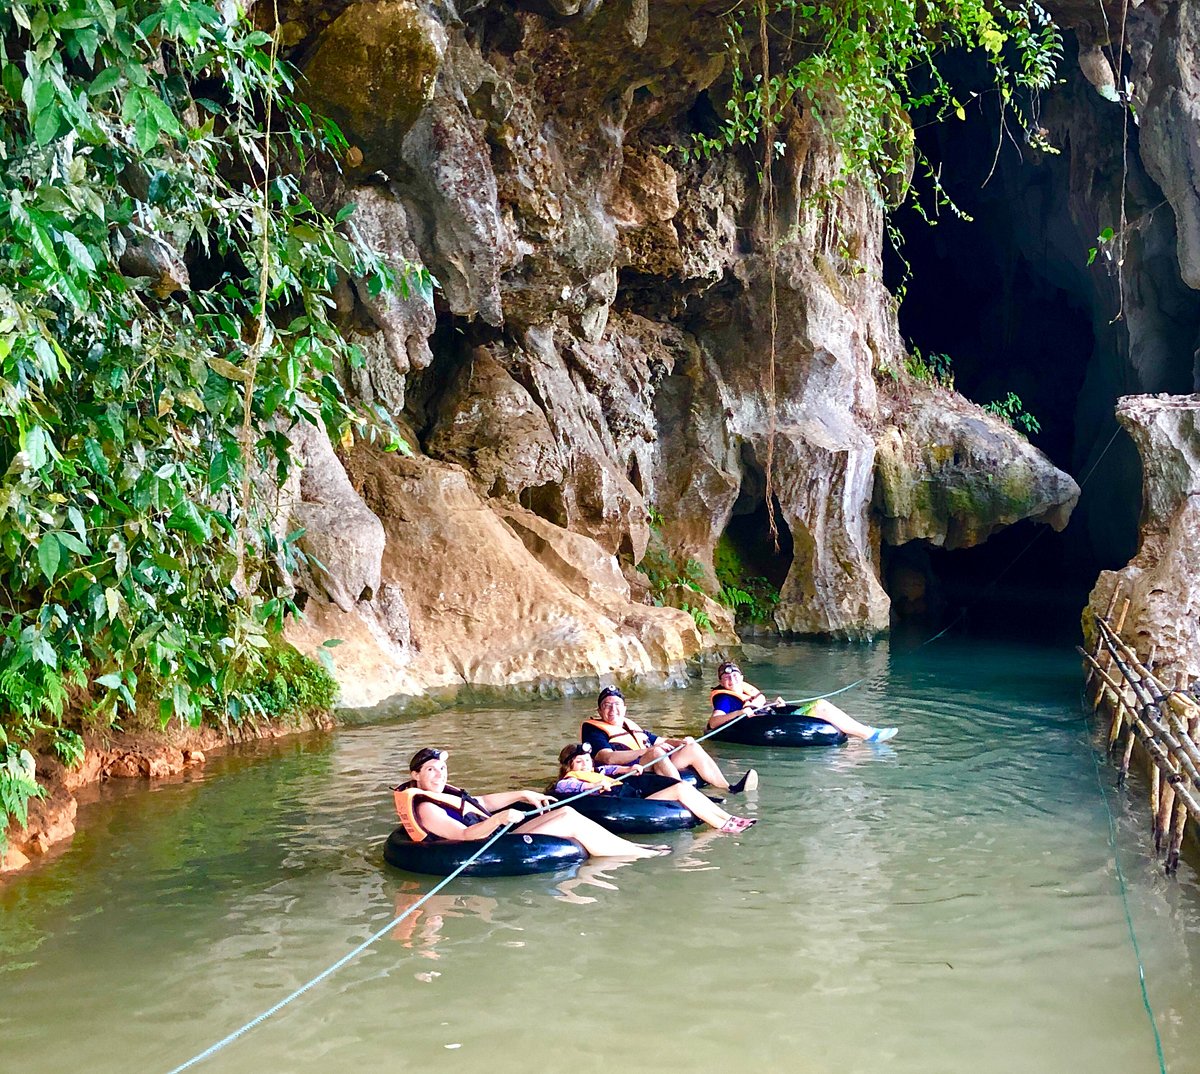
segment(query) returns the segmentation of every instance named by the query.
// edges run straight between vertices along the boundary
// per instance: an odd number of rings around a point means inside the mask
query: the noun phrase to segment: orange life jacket
[[[417,815],[417,808],[423,802],[431,802],[463,817],[463,822],[469,826],[487,818],[491,815],[470,797],[466,792],[448,785],[445,792],[439,793],[424,791],[417,787],[406,784],[394,788],[394,798],[397,814],[413,842],[422,842],[434,834],[422,826]]]
[[[584,726],[592,726],[600,730],[609,737],[609,748],[621,750],[633,750],[642,751],[650,747],[650,743],[646,736],[646,732],[631,719],[625,717],[623,730],[615,730],[613,725],[596,719],[588,719],[584,721]]]
[[[761,690],[749,683],[743,680],[737,689],[718,686],[712,689],[710,696],[714,709],[718,697],[730,697],[740,702],[742,707],[758,698],[766,699]]]
[[[583,770],[581,771],[569,771],[560,777],[559,783],[565,780],[575,780],[586,783],[598,785],[602,794],[620,785],[619,781],[603,773],[593,771]]]

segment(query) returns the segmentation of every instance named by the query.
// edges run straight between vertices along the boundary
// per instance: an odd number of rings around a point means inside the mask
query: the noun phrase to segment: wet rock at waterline
[[[1119,590],[1118,610],[1125,599],[1130,601],[1121,636],[1146,660],[1153,649],[1153,666],[1170,678],[1166,685],[1174,688],[1173,675],[1179,671],[1192,683],[1200,677],[1200,396],[1126,396],[1120,400],[1116,416],[1136,444],[1143,463],[1143,499],[1139,547],[1136,555],[1122,570],[1101,572],[1084,615],[1084,632],[1090,646],[1095,646],[1094,616],[1106,613],[1114,590]]]

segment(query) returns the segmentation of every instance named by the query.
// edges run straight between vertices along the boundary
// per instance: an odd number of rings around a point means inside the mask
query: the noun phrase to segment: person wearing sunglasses
[[[719,790],[725,790],[735,793],[755,790],[758,784],[758,773],[750,768],[738,781],[731,785],[711,756],[691,738],[665,738],[643,729],[627,716],[624,694],[617,686],[607,686],[598,695],[596,718],[585,720],[581,727],[580,739],[592,747],[592,754],[596,763],[625,765],[638,764],[664,776],[679,780],[681,770],[691,768],[698,777]]]
[[[734,661],[727,661],[718,666],[718,685],[711,690],[713,711],[708,721],[707,730],[712,731],[743,715],[748,718],[769,714],[773,707],[787,704],[781,696],[770,702],[761,690],[744,680],[740,667]],[[826,699],[818,699],[793,708],[791,714],[807,716],[830,724],[847,735],[869,742],[885,742],[899,733],[896,727],[877,728],[861,723]]]
[[[559,755],[560,773],[554,788],[555,795],[564,796],[590,793],[620,797],[677,802],[704,823],[724,833],[739,833],[754,825],[755,819],[731,815],[689,783],[645,771],[640,764],[595,766],[589,743],[574,743],[565,746]]]
[[[663,848],[635,844],[610,832],[566,806],[530,818],[515,806],[520,802],[541,809],[553,804],[550,796],[532,790],[521,790],[473,796],[466,791],[448,784],[447,750],[423,748],[410,758],[410,780],[393,788],[396,810],[410,838],[415,842],[446,840],[469,841],[485,839],[507,824],[513,825],[513,833],[549,835],[576,841],[591,856],[633,858],[652,857],[664,852]]]

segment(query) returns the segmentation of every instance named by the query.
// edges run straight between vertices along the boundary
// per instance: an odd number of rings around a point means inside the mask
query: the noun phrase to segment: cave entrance
[[[927,182],[921,195],[933,226],[909,202],[891,215],[902,240],[901,255],[885,252],[885,281],[893,292],[904,290],[898,321],[910,353],[936,369],[947,354],[955,390],[981,405],[1020,398],[1016,425],[1059,468],[1080,479],[1117,427],[1111,413],[1117,395],[1133,389],[1116,374],[1110,387],[1096,370],[1123,369],[1121,325],[1113,327],[1112,286],[1099,265],[1088,265],[1090,239],[1073,222],[1070,199],[1073,146],[1068,143],[1071,117],[1092,106],[1076,85],[1055,92],[1056,104],[1046,103],[1046,124],[1057,126],[1062,155],[1045,154],[1005,138],[998,155],[996,100],[982,66],[962,56],[948,60],[955,86],[977,91],[964,121],[925,123],[914,116],[917,144],[958,210],[932,207]],[[929,546],[884,550],[884,579],[890,590],[898,582],[920,589],[915,577],[924,570],[932,599],[923,608],[978,600],[1004,618],[1014,602],[1074,609],[1075,622],[1100,569],[1121,567],[1135,551],[1140,500],[1140,467],[1128,437],[1120,436],[1105,460],[1105,469],[1087,484],[1070,525],[1060,534],[1027,522],[1000,532],[977,548],[950,552]],[[899,592],[893,594],[896,616],[923,603]],[[1040,428],[1022,429],[1020,414],[1032,415]],[[1063,63],[1064,74],[1073,66],[1069,55]]]
[[[743,506],[741,497],[723,534],[721,543],[733,553],[733,559],[740,567],[743,582],[756,578],[764,578],[777,591],[781,589],[791,567],[793,556],[793,542],[791,534],[776,499],[773,505],[778,536],[778,552],[770,534],[766,502],[760,494]],[[720,573],[724,561],[719,544],[715,565]]]

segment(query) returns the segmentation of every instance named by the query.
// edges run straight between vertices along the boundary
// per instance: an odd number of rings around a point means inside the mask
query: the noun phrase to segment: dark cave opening
[[[1099,570],[1122,567],[1135,551],[1141,496],[1140,463],[1130,440],[1117,426],[1111,412],[1118,396],[1134,390],[1191,391],[1186,369],[1166,373],[1167,383],[1148,387],[1124,372],[1124,324],[1114,321],[1112,278],[1101,265],[1089,265],[1089,238],[1072,220],[1071,186],[1072,144],[1058,156],[1005,142],[996,156],[997,116],[980,75],[961,57],[956,77],[980,82],[966,122],[917,124],[917,144],[962,216],[942,205],[927,222],[910,202],[893,213],[892,221],[903,238],[901,256],[890,249],[885,258],[885,279],[892,290],[905,289],[898,322],[911,354],[950,356],[955,389],[980,405],[1015,396],[1041,426],[1028,437],[1057,466],[1081,481],[1108,444],[1103,464],[1085,487],[1070,524],[1061,534],[1027,521],[1001,531],[976,548],[951,551],[927,546],[883,549],[884,582],[893,598],[894,618],[957,613],[964,605],[977,608],[979,621],[999,623],[1021,610],[1075,624]],[[1095,109],[1097,130],[1114,119],[1077,86],[1062,90],[1057,113],[1065,143],[1069,117],[1081,108]]]
[[[778,550],[770,533],[766,501],[760,494],[751,505],[748,501],[740,514],[737,505],[723,535],[742,566],[743,579],[764,577],[776,591],[781,588],[791,566],[793,555],[793,542],[790,530],[779,508],[778,501],[774,501],[775,522],[778,538]]]

